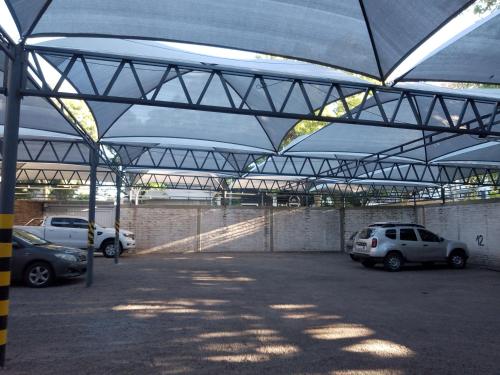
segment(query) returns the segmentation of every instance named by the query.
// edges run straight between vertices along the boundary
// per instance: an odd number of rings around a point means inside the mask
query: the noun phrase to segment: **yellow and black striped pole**
[[[13,218],[13,214],[0,214],[0,363],[5,363],[5,350],[7,339],[7,323],[9,307],[9,288],[11,276],[10,267],[10,262],[12,254],[12,240]]]
[[[6,78],[7,78],[4,131],[2,144],[0,149],[2,154],[0,195],[0,366],[5,367],[7,336],[7,325],[9,309],[10,263],[12,252],[12,233],[14,221],[14,206],[16,179],[16,169],[21,99],[21,91],[25,57],[23,44],[11,46],[11,55],[8,61]]]

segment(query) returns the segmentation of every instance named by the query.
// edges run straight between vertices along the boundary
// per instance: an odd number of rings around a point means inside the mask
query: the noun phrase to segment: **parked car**
[[[365,267],[372,267],[378,263],[382,263],[387,271],[399,271],[404,263],[418,263],[431,264],[435,262],[447,262],[452,268],[459,269],[465,267],[469,256],[469,252],[466,243],[445,239],[431,232],[421,225],[415,224],[393,223],[376,223],[360,231],[355,240],[352,254],[359,259]]]
[[[87,248],[88,224],[87,219],[81,217],[59,216],[49,216],[43,219],[33,219],[28,222],[27,225],[18,227],[39,237],[53,243],[66,246],[83,249]],[[114,257],[115,251],[114,245],[115,233],[114,228],[105,228],[96,224],[96,228],[94,240],[95,247],[101,251],[105,257],[109,258]],[[125,230],[120,230],[119,238],[120,244],[120,252],[128,251],[135,248],[135,237],[132,232]]]
[[[353,261],[359,261],[359,258],[355,255],[353,253],[354,243],[356,236],[358,233],[357,231],[353,233],[346,242],[345,245],[346,251],[350,256]]]
[[[77,249],[55,245],[41,238],[26,231],[18,229],[14,229],[13,234],[13,253],[11,263],[11,271],[12,279],[22,281],[28,286],[38,288],[45,287],[54,282],[56,278],[71,278],[79,276],[85,273],[87,268],[87,256],[85,251]]]

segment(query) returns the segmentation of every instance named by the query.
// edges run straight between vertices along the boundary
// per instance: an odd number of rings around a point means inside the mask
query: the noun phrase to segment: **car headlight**
[[[56,253],[55,256],[60,259],[62,259],[66,261],[72,262],[76,262],[77,261],[77,257],[73,255],[69,254],[61,253]]]
[[[134,239],[134,234],[132,233],[123,233],[124,236],[128,238]]]

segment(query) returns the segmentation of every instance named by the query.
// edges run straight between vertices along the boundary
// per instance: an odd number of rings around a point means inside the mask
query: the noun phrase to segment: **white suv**
[[[372,267],[378,263],[382,263],[385,269],[391,271],[399,271],[405,262],[431,264],[435,262],[446,262],[453,268],[459,269],[465,267],[469,254],[467,245],[462,242],[447,240],[431,232],[421,225],[415,224],[391,223],[376,223],[360,231],[355,238],[351,255],[360,260],[365,267]]]

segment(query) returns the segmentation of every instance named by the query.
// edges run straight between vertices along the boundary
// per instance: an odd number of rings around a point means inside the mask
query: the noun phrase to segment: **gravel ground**
[[[341,254],[260,254],[194,254],[131,256],[123,258],[117,267],[108,259],[96,258],[94,287],[86,290],[83,278],[64,282],[41,291],[18,286],[12,288],[6,373],[11,374],[264,374],[498,374],[500,346],[500,273],[470,268],[459,272],[440,267],[425,269],[418,267],[395,273],[366,269]]]

